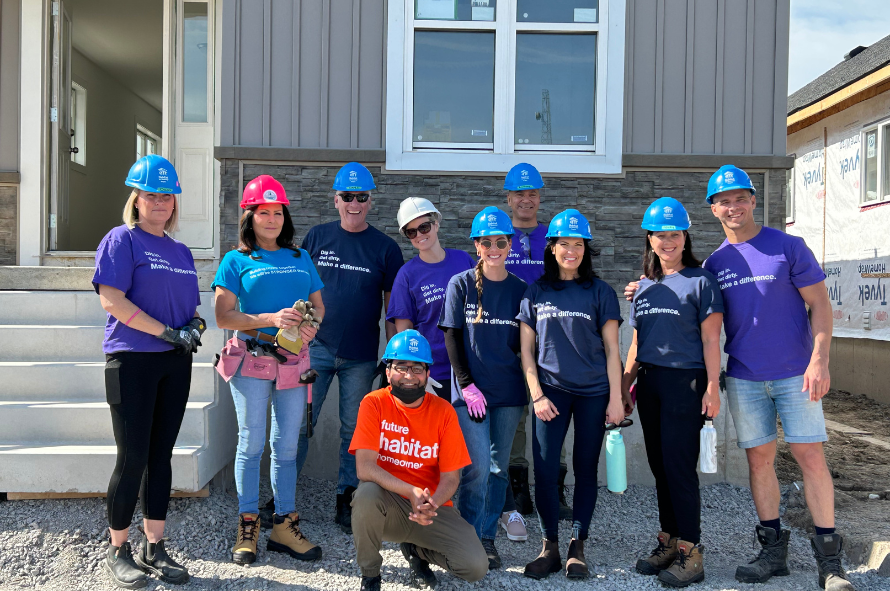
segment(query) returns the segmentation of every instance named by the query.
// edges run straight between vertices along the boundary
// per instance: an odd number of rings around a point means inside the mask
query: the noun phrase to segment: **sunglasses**
[[[370,193],[365,192],[365,193],[352,194],[346,193],[339,193],[338,197],[344,201],[344,202],[349,203],[353,201],[353,199],[357,200],[359,203],[363,203],[367,202],[370,197]]]
[[[505,238],[500,238],[494,243],[489,239],[482,239],[478,241],[480,245],[487,250],[491,248],[493,244],[499,249],[503,250],[507,248],[509,241]]]
[[[608,423],[604,426],[606,430],[613,430],[617,428],[624,428],[633,425],[633,420],[629,418],[625,418],[625,419],[618,423]]]
[[[424,235],[428,234],[431,230],[432,226],[432,222],[427,221],[421,224],[416,228],[408,228],[404,229],[403,233],[409,240],[413,240],[419,233]]]

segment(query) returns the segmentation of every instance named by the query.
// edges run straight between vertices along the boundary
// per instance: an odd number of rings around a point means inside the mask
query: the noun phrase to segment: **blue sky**
[[[859,45],[867,46],[890,34],[890,0],[791,0],[789,75],[789,95],[842,61],[845,53]]]

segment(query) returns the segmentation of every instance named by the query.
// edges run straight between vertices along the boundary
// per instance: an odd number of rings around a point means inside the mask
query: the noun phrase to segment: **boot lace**
[[[685,569],[687,560],[690,556],[684,552],[682,548],[678,548],[678,555],[675,564],[677,564],[680,569]]]
[[[288,529],[296,539],[301,540],[306,539],[302,533],[299,527],[299,518],[293,519],[287,527]]]
[[[839,556],[828,556],[816,550],[815,555],[818,565],[819,571],[825,575],[834,575],[846,579],[846,574],[841,564]]]
[[[250,521],[242,519],[240,522],[240,527],[239,536],[242,541],[256,541],[258,520]]]
[[[658,545],[651,553],[651,557],[661,557],[666,554],[668,549],[666,545],[659,539]]]

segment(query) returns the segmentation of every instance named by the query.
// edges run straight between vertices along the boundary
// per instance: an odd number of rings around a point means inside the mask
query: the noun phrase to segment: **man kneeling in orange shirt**
[[[469,582],[480,580],[488,571],[488,559],[473,527],[460,516],[450,499],[458,487],[461,469],[471,462],[454,409],[447,401],[425,391],[432,359],[429,343],[418,331],[408,330],[395,335],[389,342],[383,357],[387,365],[386,374],[391,386],[369,393],[361,402],[354,434],[349,451],[356,455],[357,476],[361,482],[352,499],[352,529],[362,578],[361,591],[380,591],[381,546],[383,541],[398,542],[417,582],[433,588],[438,582],[428,564],[435,564]]]

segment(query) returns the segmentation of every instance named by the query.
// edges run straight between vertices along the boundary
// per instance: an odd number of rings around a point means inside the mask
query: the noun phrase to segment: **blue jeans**
[[[462,517],[473,526],[480,539],[494,540],[497,534],[498,520],[504,507],[506,491],[509,484],[508,471],[510,451],[523,406],[489,407],[482,422],[476,422],[470,417],[466,405],[455,408],[472,463],[462,469],[458,495],[459,510]]]
[[[242,377],[241,368],[229,382],[239,426],[239,437],[235,461],[235,477],[239,503],[239,513],[258,513],[259,497],[260,464],[265,445],[267,411],[270,399],[272,404],[271,447],[271,478],[276,514],[285,515],[295,511],[295,493],[297,477],[296,463],[298,438],[298,426],[302,423],[305,412],[306,398],[306,387],[276,390],[276,381],[247,377]]]
[[[309,347],[311,368],[318,372],[318,377],[313,386],[313,408],[312,425],[316,424],[331,383],[335,374],[339,381],[339,398],[340,442],[337,493],[342,495],[347,487],[357,487],[359,483],[356,472],[355,457],[349,453],[349,448],[356,424],[360,404],[365,395],[371,391],[372,376],[377,366],[377,361],[357,361],[337,357],[329,348],[314,340]],[[308,439],[306,435],[305,417],[299,432],[299,449],[297,455],[297,476],[302,471],[308,452]]]

